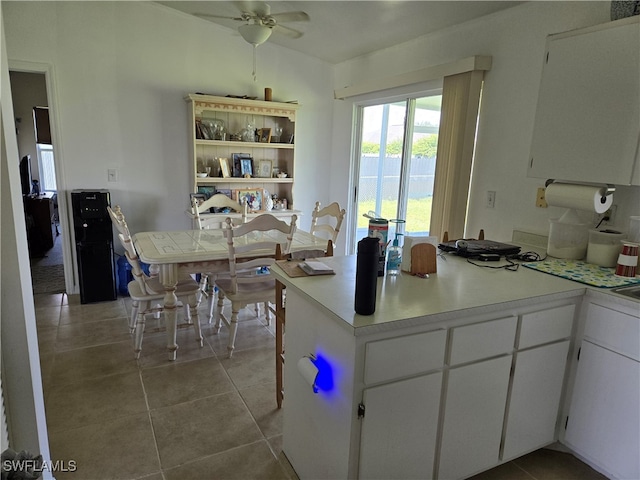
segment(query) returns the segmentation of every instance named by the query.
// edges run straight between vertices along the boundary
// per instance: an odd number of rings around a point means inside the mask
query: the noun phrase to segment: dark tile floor
[[[178,330],[178,356],[175,362],[168,362],[163,331],[145,334],[141,358],[135,361],[127,323],[131,306],[128,297],[98,304],[82,305],[63,294],[35,296],[36,310],[46,410],[51,453],[54,460],[75,461],[78,469],[73,473],[57,472],[56,479],[91,480],[113,479],[117,480],[254,479],[291,479],[297,477],[281,454],[282,412],[275,407],[274,327],[265,327],[248,308],[242,313],[233,359],[226,359],[226,328],[216,335],[206,321],[206,306],[202,305],[204,348],[198,347],[191,327]],[[547,450],[541,450],[477,476],[474,480],[599,480],[604,478],[571,455]],[[154,329],[152,320],[147,323],[149,332]]]

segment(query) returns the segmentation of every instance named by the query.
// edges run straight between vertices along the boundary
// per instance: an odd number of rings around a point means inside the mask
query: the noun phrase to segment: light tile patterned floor
[[[178,358],[174,363],[167,360],[165,333],[161,331],[145,334],[141,359],[135,361],[127,324],[131,304],[128,298],[96,304],[82,305],[63,294],[35,296],[41,362],[51,454],[54,460],[75,461],[79,470],[73,473],[57,472],[56,479],[90,480],[281,479],[297,478],[281,454],[282,412],[275,407],[274,328],[264,326],[249,309],[243,310],[233,359],[226,359],[227,330],[223,328],[217,336],[206,322],[206,306],[202,305],[204,348],[198,347],[192,327],[178,330]],[[599,480],[604,478],[569,454],[541,450],[477,476],[475,480]]]

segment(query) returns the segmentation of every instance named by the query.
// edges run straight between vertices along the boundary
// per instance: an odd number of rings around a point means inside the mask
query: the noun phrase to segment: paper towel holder
[[[304,379],[312,388],[314,394],[318,394],[317,377],[318,379],[319,370],[315,362],[317,361],[316,357],[312,354],[301,357],[297,363],[297,368],[300,374]]]
[[[615,192],[615,185],[610,184],[606,184],[587,182],[576,182],[572,181],[551,179],[547,179],[545,183],[545,187],[547,187],[553,183],[563,184],[582,185],[586,185],[599,187],[605,189],[602,196],[605,197],[610,195]]]

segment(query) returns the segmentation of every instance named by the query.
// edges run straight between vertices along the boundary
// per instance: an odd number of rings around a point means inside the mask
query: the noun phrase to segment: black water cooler
[[[81,304],[113,300],[117,299],[114,263],[112,223],[107,208],[110,204],[110,193],[106,190],[84,191],[74,190],[71,194],[80,289]]]

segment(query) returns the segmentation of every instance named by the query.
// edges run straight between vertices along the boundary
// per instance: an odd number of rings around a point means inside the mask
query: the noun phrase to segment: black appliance
[[[19,168],[21,183],[22,195],[28,195],[31,193],[32,185],[32,177],[30,161],[30,155],[25,155],[20,161]]]
[[[82,304],[113,300],[117,299],[114,262],[112,225],[107,208],[110,204],[110,193],[106,190],[95,190],[91,191],[73,190],[71,194],[78,268],[81,300]]]

